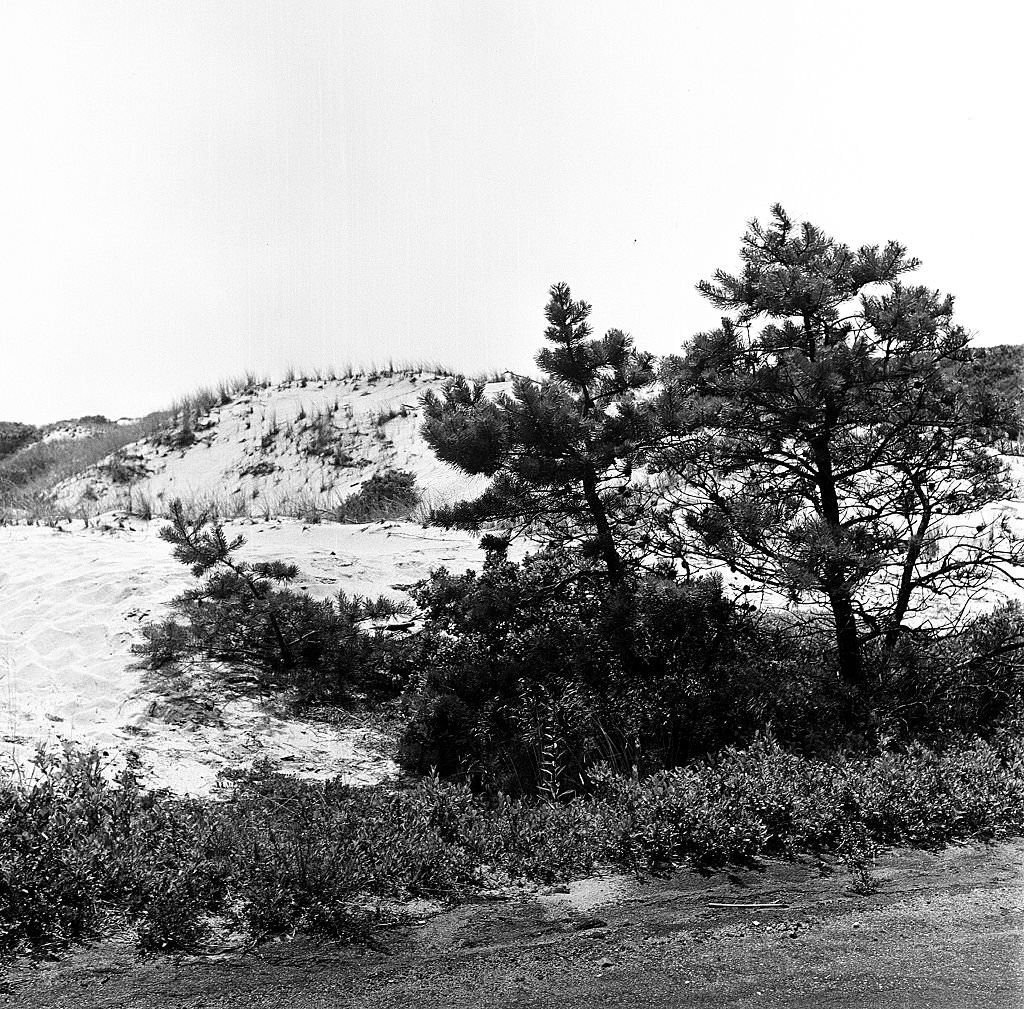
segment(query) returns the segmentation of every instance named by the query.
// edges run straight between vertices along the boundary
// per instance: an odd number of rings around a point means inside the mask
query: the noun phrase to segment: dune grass
[[[84,472],[130,444],[151,436],[165,427],[169,421],[169,411],[153,413],[135,423],[99,425],[90,436],[48,442],[37,441],[0,460],[0,521],[25,518],[31,521],[50,521],[57,517],[72,517],[68,509],[61,509],[51,500],[52,491],[61,482]]]
[[[457,373],[437,361],[388,361],[383,364],[373,363],[302,370],[290,365],[278,384],[251,371],[195,390],[176,399],[170,406],[129,424],[114,424],[97,417],[81,419],[93,432],[86,437],[46,442],[38,440],[22,445],[0,459],[0,522],[56,523],[78,519],[89,520],[96,512],[87,496],[73,507],[56,502],[54,492],[62,482],[85,474],[94,467],[105,465],[116,475],[133,475],[118,463],[118,453],[131,443],[147,439],[184,451],[197,440],[196,430],[211,412],[235,400],[271,388],[282,389],[314,383],[340,382],[372,386],[381,380],[439,378],[451,377]],[[365,507],[362,499],[345,502],[310,494],[286,497],[272,503],[212,491],[196,504],[224,518],[272,514],[311,520],[367,521],[404,514],[416,503],[405,494],[398,508],[390,500],[385,508]],[[351,464],[351,458],[341,441],[346,433],[335,421],[341,405],[336,396],[333,406],[313,407],[301,420],[306,437],[306,454],[335,458],[337,467]],[[133,486],[137,479],[113,480],[126,485],[116,497],[113,506],[147,518],[164,513],[163,503]],[[370,435],[383,439],[383,430],[391,419],[409,416],[412,408],[404,403],[401,407],[381,408],[370,418]],[[273,415],[263,437],[265,450],[281,432],[294,437],[298,429],[293,423],[290,431],[277,424]],[[503,376],[495,372],[488,380],[499,381]],[[357,511],[366,518],[352,518]],[[110,508],[109,496],[102,507]]]

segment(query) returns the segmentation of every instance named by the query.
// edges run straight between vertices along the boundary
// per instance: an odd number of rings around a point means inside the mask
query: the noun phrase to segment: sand
[[[396,771],[369,730],[338,727],[290,718],[275,700],[233,696],[200,673],[192,682],[171,681],[138,668],[138,657],[131,652],[144,622],[163,616],[172,597],[194,582],[186,568],[172,559],[170,545],[157,536],[161,522],[111,516],[109,521],[68,530],[20,526],[0,528],[0,760],[23,767],[37,742],[54,746],[66,741],[107,750],[115,765],[130,749],[138,754],[151,783],[195,794],[210,792],[219,769],[243,767],[260,758],[284,760],[289,770],[317,777],[340,775],[358,785],[382,780]],[[248,559],[287,559],[299,564],[299,586],[318,598],[344,591],[403,598],[403,591],[393,586],[415,582],[442,565],[460,571],[483,560],[474,537],[392,522],[364,526],[306,525],[296,519],[228,521],[227,530],[248,538],[239,555]]]

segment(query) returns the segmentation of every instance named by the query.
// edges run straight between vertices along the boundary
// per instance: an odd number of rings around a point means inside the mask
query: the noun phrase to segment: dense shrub
[[[891,738],[939,741],[955,734],[989,736],[1024,714],[1024,612],[1018,602],[1010,601],[971,619],[959,633],[945,634],[923,631],[904,634],[891,669],[878,688],[875,703],[883,733]]]
[[[98,756],[69,753],[44,760],[32,780],[0,785],[0,951],[71,942],[102,929],[105,913],[134,923],[144,950],[187,949],[201,943],[214,914],[254,936],[301,930],[350,938],[372,926],[379,902],[421,895],[454,899],[514,880],[564,881],[607,864],[633,870],[690,859],[709,866],[808,851],[837,854],[857,866],[879,844],[937,846],[954,839],[999,837],[1024,830],[1024,745],[1019,734],[1004,733],[993,742],[965,741],[938,751],[917,745],[871,757],[815,758],[793,754],[768,739],[644,778],[596,768],[593,794],[567,803],[472,795],[467,786],[428,778],[402,790],[306,782],[261,770],[239,776],[226,799],[197,801],[142,791],[130,770],[112,783],[100,773]]]
[[[332,510],[331,517],[334,521],[345,523],[360,523],[409,517],[420,498],[413,474],[406,471],[387,468],[369,477],[358,491],[344,499]]]
[[[10,455],[29,442],[39,437],[39,430],[32,425],[18,422],[0,422],[0,458]]]
[[[675,765],[694,756],[749,739],[770,723],[785,737],[798,729],[805,744],[816,731],[824,739],[844,732],[842,699],[834,679],[824,674],[820,655],[810,654],[784,625],[758,619],[753,610],[728,601],[716,579],[680,582],[668,574],[646,576],[615,590],[581,571],[567,571],[563,555],[538,554],[517,565],[493,550],[480,574],[439,571],[412,591],[423,615],[423,628],[415,640],[421,673],[409,700],[412,716],[403,737],[401,758],[407,769],[422,773],[434,767],[444,776],[465,772],[506,791],[531,791],[541,785],[547,793],[588,788],[587,767],[604,759],[624,770],[636,765],[642,772]]]
[[[203,513],[190,520],[179,500],[171,505],[171,522],[160,534],[175,546],[175,556],[205,580],[173,599],[170,617],[142,628],[143,640],[135,649],[152,669],[185,660],[204,659],[250,673],[259,687],[292,690],[299,701],[347,702],[354,692],[388,692],[394,689],[387,640],[382,632],[364,629],[364,621],[394,614],[400,608],[386,599],[368,600],[343,594],[320,601],[287,586],[299,574],[295,566],[279,562],[251,563],[238,560],[233,553],[245,543],[241,536],[228,542],[222,525]]]
[[[158,866],[172,864],[210,878],[217,864],[206,859],[200,827],[207,820],[199,804],[170,801],[159,794],[142,792],[131,765],[111,781],[104,773],[99,753],[39,754],[34,772],[25,781],[0,783],[0,949],[72,941],[93,931],[102,906],[121,905],[132,917],[146,908],[154,924],[161,913],[153,901],[167,890]]]
[[[1024,415],[1024,349],[1019,345],[1002,345],[990,347],[974,347],[968,360],[959,365],[956,371],[959,392],[979,437],[991,444],[995,444],[1004,450],[1019,448],[1022,419]]]

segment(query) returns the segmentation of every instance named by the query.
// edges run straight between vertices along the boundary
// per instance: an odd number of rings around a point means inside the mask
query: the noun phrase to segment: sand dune
[[[152,782],[192,793],[209,791],[221,769],[242,767],[264,757],[285,761],[290,770],[314,776],[343,775],[355,784],[376,781],[395,772],[369,729],[296,720],[271,699],[232,697],[209,670],[198,670],[191,679],[171,680],[141,671],[131,650],[145,622],[163,615],[170,600],[193,582],[187,570],[172,559],[170,546],[158,537],[160,520],[144,521],[117,510],[127,495],[145,495],[157,512],[177,497],[251,516],[227,521],[228,531],[246,536],[242,558],[296,562],[301,572],[297,585],[319,599],[338,592],[402,596],[401,586],[419,580],[441,565],[460,571],[483,562],[475,537],[399,522],[352,525],[274,517],[303,499],[311,514],[328,509],[384,468],[412,471],[428,503],[473,495],[484,486],[438,461],[419,437],[419,394],[442,383],[438,376],[400,375],[288,384],[247,393],[195,420],[196,443],[178,449],[155,441],[139,442],[125,450],[141,473],[127,489],[102,464],[58,487],[62,504],[89,517],[50,528],[17,525],[0,528],[0,762],[24,767],[36,744],[70,742],[101,747],[115,763],[135,751]],[[1018,530],[1024,530],[1024,505],[1014,500],[990,511],[1007,515]],[[1006,581],[973,603],[979,609],[1019,590]],[[768,594],[757,598],[764,605],[786,605]],[[1019,459],[1014,476],[1024,476]]]
[[[192,680],[169,681],[139,669],[132,648],[145,621],[163,616],[170,600],[192,582],[188,570],[173,560],[170,546],[158,537],[160,523],[128,516],[123,506],[146,499],[158,515],[177,496],[194,505],[215,504],[222,513],[261,516],[228,521],[228,531],[246,536],[243,558],[296,562],[301,571],[298,586],[318,598],[345,592],[402,597],[397,586],[419,580],[441,565],[462,569],[483,560],[474,537],[393,522],[368,525],[311,524],[275,516],[287,511],[324,512],[360,488],[370,476],[390,467],[413,472],[426,503],[472,495],[484,485],[437,461],[419,436],[421,392],[442,385],[440,375],[404,375],[296,382],[251,391],[193,420],[196,442],[177,449],[157,439],[134,443],[121,452],[135,474],[127,486],[104,462],[57,487],[56,501],[81,518],[54,529],[13,525],[0,529],[0,761],[24,767],[37,744],[59,745],[63,741],[99,746],[115,764],[134,750],[153,782],[191,793],[209,791],[220,769],[244,766],[264,757],[283,760],[289,769],[316,776],[343,775],[355,784],[379,780],[395,771],[368,730],[295,720],[275,701],[231,696],[208,671],[198,670]]]
[[[487,480],[468,477],[436,459],[419,436],[422,414],[418,400],[424,391],[440,388],[445,379],[434,375],[405,375],[298,382],[255,390],[215,408],[194,423],[195,442],[181,449],[149,440],[126,447],[124,453],[138,473],[129,484],[116,481],[102,464],[66,482],[57,489],[57,503],[76,515],[99,513],[145,501],[160,514],[175,497],[200,504],[214,503],[222,513],[262,516],[308,512],[313,507],[328,511],[379,471],[391,467],[413,473],[428,505],[480,493]]]
[[[233,697],[201,675],[189,684],[163,682],[137,668],[131,649],[143,622],[163,614],[170,599],[192,582],[188,571],[172,559],[170,546],[156,535],[160,522],[125,519],[68,531],[23,526],[0,529],[0,760],[23,764],[37,742],[54,745],[66,740],[101,747],[115,759],[136,750],[154,782],[192,793],[210,790],[219,769],[246,765],[263,756],[287,761],[289,769],[316,776],[341,774],[354,783],[370,783],[394,772],[393,766],[376,752],[371,732],[291,719],[273,701]],[[301,567],[299,585],[320,598],[339,591],[403,596],[393,585],[416,581],[443,564],[460,570],[483,559],[473,537],[430,530],[408,523],[382,523],[368,526],[306,525],[294,520],[228,522],[228,530],[248,537],[240,555],[253,559],[290,559]]]

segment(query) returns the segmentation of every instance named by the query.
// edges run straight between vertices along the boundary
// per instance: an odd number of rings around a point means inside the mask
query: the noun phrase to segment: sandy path
[[[884,855],[876,869],[882,889],[871,897],[852,894],[844,872],[824,877],[813,866],[778,863],[706,877],[682,872],[667,880],[583,881],[562,894],[464,906],[441,913],[414,928],[383,933],[376,948],[345,948],[299,940],[265,945],[253,953],[139,958],[127,946],[110,943],[75,952],[63,963],[16,967],[0,990],[0,1007],[7,1009],[133,1006],[139,1009],[274,1009],[299,1005],[313,1009],[425,1009],[493,1007],[661,1007],[665,1009],[763,1009],[768,1006],[834,1009],[868,1006],[898,1009],[1017,1009],[1024,1004],[1024,889],[1020,883],[1024,841],[985,847],[953,847],[939,853],[905,852]],[[776,910],[711,907],[713,903],[775,901],[786,905]]]

